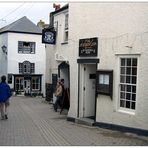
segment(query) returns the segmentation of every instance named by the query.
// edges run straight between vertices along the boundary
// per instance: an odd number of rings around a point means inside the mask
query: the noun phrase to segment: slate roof
[[[36,25],[25,16],[16,21],[0,29],[0,34],[7,32],[21,33],[38,34],[42,34],[42,30]]]

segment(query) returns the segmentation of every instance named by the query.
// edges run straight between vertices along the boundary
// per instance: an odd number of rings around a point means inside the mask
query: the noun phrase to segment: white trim
[[[135,115],[135,114],[137,107],[137,97],[138,99],[137,94],[137,89],[138,85],[137,87],[138,80],[138,76],[139,62],[139,54],[130,54],[132,55],[126,54],[121,54],[119,55],[118,56],[118,74],[117,72],[118,80],[117,84],[118,88],[118,96],[116,104],[116,108],[117,112],[125,113],[128,114]],[[120,86],[119,88],[120,84],[120,59],[123,58],[137,58],[137,76],[136,91],[136,103],[135,110],[130,109],[126,108],[124,108],[120,107],[120,98],[119,100],[120,96]]]
[[[124,108],[120,108],[117,112],[128,114],[133,115],[135,115],[135,111],[131,110],[125,110]]]

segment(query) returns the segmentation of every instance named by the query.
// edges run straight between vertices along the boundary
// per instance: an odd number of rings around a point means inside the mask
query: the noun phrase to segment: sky
[[[49,16],[50,12],[54,11],[53,4],[53,3],[62,5],[61,6],[61,7],[68,3],[64,2],[57,2],[51,1],[53,2],[47,1],[29,1],[31,2],[25,1],[16,1],[12,2],[10,1],[8,2],[0,1],[0,28],[5,26],[25,16],[29,19],[34,23],[36,24],[41,20],[45,22],[47,24],[49,24]]]

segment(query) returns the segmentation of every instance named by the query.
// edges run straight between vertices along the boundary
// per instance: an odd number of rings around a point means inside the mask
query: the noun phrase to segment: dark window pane
[[[126,91],[129,92],[131,92],[131,85],[127,85],[126,87]]]
[[[33,84],[32,88],[35,89],[35,84]]]
[[[120,97],[121,99],[125,99],[125,93],[121,92],[120,93]]]
[[[132,84],[136,84],[136,77],[133,76],[132,79]]]
[[[136,101],[136,94],[132,94],[132,100],[135,101]]]
[[[130,76],[126,76],[126,83],[130,83]]]
[[[126,101],[126,108],[130,108],[130,101]]]
[[[120,100],[120,107],[125,107],[125,100]]]
[[[120,76],[120,81],[121,83],[125,83],[125,76]]]
[[[131,59],[127,59],[127,66],[131,66]]]
[[[135,109],[135,102],[132,102],[132,104],[131,108],[134,109]]]
[[[136,86],[132,86],[132,92],[135,93],[136,93]]]
[[[120,69],[121,71],[120,72],[121,74],[125,74],[125,67],[121,67]]]
[[[127,75],[131,75],[131,68],[127,67],[126,69],[126,73]]]
[[[134,68],[133,66],[132,71],[132,75],[137,75],[137,68]]]
[[[125,87],[127,87],[125,85],[121,85],[121,91],[125,91]]]
[[[126,99],[129,100],[130,100],[131,94],[130,93],[126,93]]]
[[[125,59],[121,59],[121,66],[125,66]]]
[[[137,59],[136,58],[132,60],[132,66],[137,66]]]

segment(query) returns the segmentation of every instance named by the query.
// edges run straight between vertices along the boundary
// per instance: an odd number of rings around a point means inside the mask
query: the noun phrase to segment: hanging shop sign
[[[51,44],[55,44],[56,42],[56,31],[46,28],[42,30],[42,43]]]
[[[79,42],[79,56],[87,57],[85,56],[89,57],[92,57],[97,56],[98,46],[98,38],[88,38],[84,39],[80,39]]]

